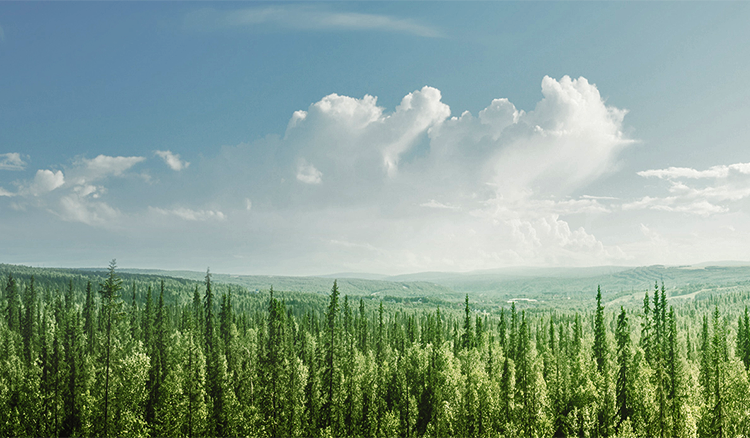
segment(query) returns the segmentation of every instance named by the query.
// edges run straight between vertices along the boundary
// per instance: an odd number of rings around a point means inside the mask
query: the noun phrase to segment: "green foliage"
[[[3,316],[0,320],[0,436],[408,436],[750,436],[750,385],[745,361],[748,331],[743,292],[731,290],[713,300],[680,301],[650,280],[650,292],[644,295],[643,306],[611,305],[617,298],[602,287],[586,308],[542,312],[527,302],[512,301],[488,312],[485,298],[467,294],[439,302],[396,302],[360,294],[346,282],[335,281],[329,293],[259,292],[215,282],[208,272],[202,282],[116,272],[114,260],[106,272],[57,271],[25,268],[3,273]],[[120,297],[125,280],[128,286],[126,306]],[[99,284],[97,295],[90,284]]]

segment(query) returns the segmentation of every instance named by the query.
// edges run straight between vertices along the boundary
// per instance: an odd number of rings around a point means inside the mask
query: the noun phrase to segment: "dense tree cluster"
[[[171,282],[127,283],[119,278],[114,262],[98,283],[75,284],[71,279],[62,292],[41,291],[33,276],[20,280],[10,272],[3,284],[0,326],[0,436],[408,436],[618,436],[729,437],[750,435],[750,319],[746,308],[735,323],[726,319],[717,305],[709,312],[678,312],[669,304],[663,284],[645,295],[642,308],[607,312],[598,289],[595,308],[585,313],[532,313],[517,310],[515,303],[495,316],[473,311],[467,295],[461,315],[435,309],[406,311],[380,303],[377,309],[341,294],[335,280],[325,306],[282,299],[272,290],[262,298],[263,308],[235,304],[240,297],[230,289],[215,287],[208,273],[202,285],[176,293]]]

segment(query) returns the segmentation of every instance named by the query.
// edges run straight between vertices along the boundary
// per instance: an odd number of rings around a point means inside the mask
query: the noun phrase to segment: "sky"
[[[468,271],[516,266],[677,265],[750,258],[750,2],[505,2],[205,3],[196,2],[4,3],[0,4],[0,263],[55,267],[102,267],[115,257],[120,267],[203,270],[239,274],[308,275],[353,272],[396,274],[429,271]]]

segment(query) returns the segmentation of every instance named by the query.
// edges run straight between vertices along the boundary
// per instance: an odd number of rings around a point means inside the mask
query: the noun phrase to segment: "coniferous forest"
[[[108,271],[97,274],[9,268],[2,279],[0,331],[0,436],[262,436],[266,437],[369,436],[390,437],[505,436],[509,437],[564,436],[723,437],[750,436],[750,321],[744,295],[722,296],[707,302],[671,302],[662,283],[646,292],[641,307],[604,307],[601,288],[591,285],[596,304],[580,311],[537,310],[507,303],[493,312],[476,312],[467,294],[462,309],[433,307],[409,308],[361,296],[352,298],[334,282],[326,294],[298,294],[269,291],[251,292],[243,288],[213,283],[208,272],[203,283],[166,277],[119,274],[113,260]]]

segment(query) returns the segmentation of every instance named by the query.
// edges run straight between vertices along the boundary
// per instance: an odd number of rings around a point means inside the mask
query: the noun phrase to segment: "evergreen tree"
[[[262,358],[264,379],[267,388],[263,394],[264,401],[261,405],[261,409],[268,423],[268,434],[272,437],[280,436],[283,425],[281,388],[286,382],[286,371],[284,367],[285,354],[283,350],[285,346],[284,337],[286,312],[284,310],[284,305],[273,297],[273,288],[271,287],[268,309],[267,338],[264,354]]]
[[[469,305],[469,301],[468,294],[466,294],[465,301],[465,315],[463,331],[462,338],[462,347],[467,350],[473,348],[474,344],[473,333],[471,326],[470,310]]]
[[[336,404],[336,400],[339,388],[339,353],[338,349],[339,327],[339,292],[336,279],[335,279],[331,292],[329,304],[325,315],[326,321],[323,343],[324,359],[322,374],[322,382],[323,400],[322,409],[323,419],[322,428],[330,427],[333,434],[338,436],[339,432],[338,416],[339,414]],[[382,323],[380,329],[382,333]]]
[[[100,288],[99,292],[102,302],[102,316],[104,320],[106,341],[105,350],[105,383],[103,421],[103,436],[108,436],[108,428],[109,422],[108,418],[110,375],[110,367],[112,344],[112,333],[114,323],[118,315],[120,304],[120,292],[122,289],[122,281],[116,273],[116,260],[114,259],[109,263],[108,273],[104,283],[100,284]]]
[[[617,358],[618,369],[616,385],[617,415],[618,414],[617,430],[621,433],[621,427],[622,423],[632,416],[632,404],[636,402],[630,398],[630,383],[631,363],[632,359],[630,329],[627,314],[624,308],[621,305],[621,311],[618,317],[616,330]]]
[[[95,328],[97,325],[97,319],[96,306],[94,300],[94,294],[92,290],[92,286],[89,280],[86,287],[86,299],[83,310],[84,324],[83,328],[87,343],[87,351],[90,356],[94,353],[95,339]]]
[[[740,319],[738,323],[738,337],[737,342],[738,346],[737,350],[740,357],[745,366],[746,370],[750,370],[750,316],[747,305],[745,306],[744,317],[740,315]]]
[[[206,290],[204,298],[206,369],[206,389],[207,403],[209,411],[207,433],[216,436],[226,436],[228,427],[224,379],[224,358],[220,351],[218,336],[215,329],[214,302],[210,271],[207,271],[205,279]]]
[[[36,349],[37,331],[37,298],[36,294],[34,277],[32,274],[30,281],[25,290],[24,297],[24,303],[25,313],[21,323],[21,332],[24,350],[24,357],[27,364],[31,364]]]
[[[604,320],[604,308],[601,303],[601,288],[598,286],[596,301],[597,299],[597,304],[595,320],[594,335],[594,342],[593,351],[597,364],[598,371],[603,374],[606,373],[607,356],[608,348],[606,342],[606,332]]]
[[[155,314],[152,293],[152,288],[150,284],[147,289],[147,290],[144,314],[142,318],[142,327],[144,342],[144,346],[147,352],[152,353],[154,346],[154,326]]]
[[[10,330],[20,331],[20,314],[21,310],[16,281],[11,272],[9,273],[5,289],[5,296],[7,301],[6,314],[6,319],[9,331]]]
[[[368,350],[368,335],[367,318],[365,312],[364,300],[360,297],[359,306],[359,313],[357,321],[357,334],[358,345],[359,351],[363,353]]]
[[[667,319],[666,332],[667,330],[667,345],[666,358],[668,398],[670,405],[670,421],[672,428],[670,435],[675,437],[684,435],[684,416],[683,412],[684,408],[684,373],[679,352],[680,351],[677,338],[677,326],[674,310],[670,305],[670,310]]]
[[[64,361],[67,366],[67,383],[64,389],[64,410],[65,414],[61,430],[61,436],[72,436],[80,433],[83,426],[83,412],[84,404],[82,398],[86,391],[84,372],[85,367],[83,349],[81,342],[82,337],[79,314],[72,309],[67,314],[67,319],[64,336]]]

